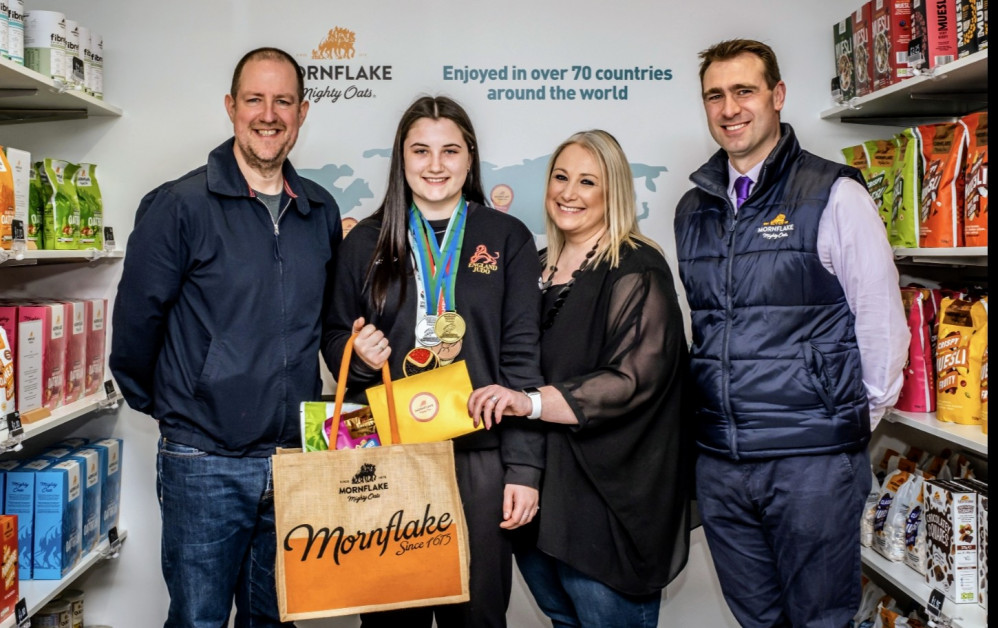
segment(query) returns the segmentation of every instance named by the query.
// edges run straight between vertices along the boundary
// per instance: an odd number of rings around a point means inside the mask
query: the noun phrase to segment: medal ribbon
[[[431,225],[413,204],[409,212],[409,239],[415,255],[417,282],[422,284],[426,298],[419,309],[429,315],[437,315],[445,311],[452,311],[454,307],[457,266],[461,251],[467,216],[467,204],[462,197],[455,215],[449,223],[443,239],[443,248],[439,245]]]

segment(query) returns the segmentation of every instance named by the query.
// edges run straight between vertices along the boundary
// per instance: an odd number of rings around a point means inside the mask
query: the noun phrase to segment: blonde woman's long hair
[[[611,268],[619,266],[621,249],[624,244],[633,249],[641,242],[651,246],[661,252],[661,248],[652,240],[641,234],[637,219],[635,194],[632,172],[624,152],[614,137],[606,131],[595,129],[575,133],[561,144],[552,155],[548,164],[546,183],[550,182],[555,163],[563,150],[570,145],[579,145],[590,152],[599,165],[601,178],[604,182],[604,201],[606,208],[605,225],[606,229],[589,267],[593,267],[605,259],[609,260]],[[564,235],[551,219],[545,208],[545,220],[547,240],[547,260],[558,259],[565,243]]]

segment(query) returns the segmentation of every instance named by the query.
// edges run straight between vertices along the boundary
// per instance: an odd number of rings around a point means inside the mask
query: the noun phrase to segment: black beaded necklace
[[[583,261],[580,265],[578,269],[573,272],[569,281],[562,286],[554,302],[551,307],[547,312],[541,326],[542,331],[550,328],[568,296],[578,276],[587,269],[592,259],[595,255],[599,244],[599,238],[592,248],[587,252]],[[558,271],[557,264],[550,266],[550,273],[547,280],[542,283],[542,294],[546,294],[552,285],[553,276]]]

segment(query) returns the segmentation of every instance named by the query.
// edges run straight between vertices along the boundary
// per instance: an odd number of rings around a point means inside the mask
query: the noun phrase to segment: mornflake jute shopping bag
[[[276,580],[281,621],[344,615],[382,610],[463,602],[468,600],[468,533],[455,476],[453,448],[451,441],[398,445],[398,428],[393,414],[391,434],[382,434],[383,447],[279,454],[272,457],[277,541]],[[335,417],[338,422],[354,337],[347,342],[337,384]],[[393,397],[387,364],[382,373],[389,397]]]

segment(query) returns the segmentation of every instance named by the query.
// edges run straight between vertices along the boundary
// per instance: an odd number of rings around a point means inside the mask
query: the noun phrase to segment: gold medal
[[[436,354],[429,349],[424,347],[416,347],[408,352],[404,359],[402,367],[404,375],[408,377],[419,373],[431,370],[439,366],[439,360]]]
[[[454,360],[460,352],[464,342],[460,340],[455,343],[442,342],[431,349],[437,356],[441,366],[445,366],[453,362]]]
[[[457,313],[453,311],[448,311],[438,316],[434,326],[435,335],[444,343],[454,344],[460,341],[464,336],[466,329],[466,325],[464,319]]]
[[[435,325],[438,319],[438,316],[428,315],[418,321],[415,328],[415,339],[417,344],[423,347],[434,347],[442,341],[435,332]]]

